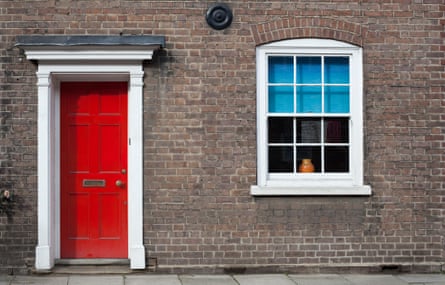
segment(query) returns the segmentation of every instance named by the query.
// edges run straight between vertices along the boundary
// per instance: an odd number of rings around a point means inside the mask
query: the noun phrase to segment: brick
[[[25,259],[33,259],[37,236],[36,200],[37,194],[37,114],[36,65],[27,61],[19,49],[13,47],[17,35],[26,34],[165,34],[167,47],[144,66],[144,240],[148,256],[158,259],[158,265],[184,270],[187,266],[251,264],[257,266],[308,264],[321,268],[332,263],[368,264],[399,263],[419,264],[441,262],[445,193],[443,189],[445,143],[443,105],[444,68],[443,19],[445,11],[441,0],[416,1],[312,1],[229,1],[236,17],[231,27],[223,31],[213,31],[205,22],[204,16],[208,3],[196,1],[65,1],[50,7],[46,1],[28,1],[2,2],[0,10],[2,29],[0,48],[0,190],[12,188],[15,201],[12,218],[0,213],[0,257],[0,273],[8,273],[11,266],[20,272],[27,272]],[[364,101],[365,181],[373,186],[373,196],[361,198],[347,197],[272,197],[254,198],[249,195],[249,187],[256,182],[256,81],[255,46],[269,42],[302,37],[335,39],[364,47]]]

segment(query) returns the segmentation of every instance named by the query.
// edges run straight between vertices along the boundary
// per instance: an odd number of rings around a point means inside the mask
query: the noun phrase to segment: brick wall
[[[443,235],[444,203],[444,131],[443,100],[445,76],[444,16],[445,6],[441,0],[341,1],[225,1],[233,9],[234,20],[230,28],[220,31],[213,30],[205,23],[204,14],[212,1],[89,1],[45,0],[39,1],[0,1],[0,112],[1,116],[0,151],[0,189],[14,190],[14,213],[8,217],[0,213],[0,272],[23,271],[33,262],[36,239],[36,201],[37,193],[36,152],[37,120],[35,64],[27,61],[15,46],[15,36],[25,34],[96,34],[103,35],[150,34],[166,36],[166,48],[145,66],[144,118],[144,240],[149,258],[157,258],[158,270],[164,272],[221,271],[225,268],[255,270],[327,271],[352,266],[367,268],[388,264],[403,264],[403,269],[417,271],[437,271],[444,259]],[[302,37],[332,38],[362,46],[364,51],[365,115],[365,182],[373,187],[372,197],[271,197],[255,198],[249,195],[249,187],[256,183],[256,125],[255,46],[282,39]]]

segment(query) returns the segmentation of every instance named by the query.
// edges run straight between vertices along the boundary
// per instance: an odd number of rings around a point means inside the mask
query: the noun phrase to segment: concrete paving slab
[[[421,284],[445,284],[445,275],[439,274],[404,274],[400,275],[397,275],[397,277],[406,282],[412,284],[420,283]]]
[[[318,285],[322,284],[337,285],[352,285],[352,283],[344,278],[343,276],[334,274],[325,274],[323,275],[289,275],[290,280],[291,279],[299,285]]]
[[[396,277],[391,275],[343,275],[345,279],[351,282],[356,285],[406,285],[409,284]]]
[[[125,277],[117,275],[119,276],[92,275],[87,276],[71,275],[73,276],[69,276],[68,283],[66,284],[71,285],[123,285],[124,283],[124,278]]]
[[[181,282],[179,280],[178,276],[174,275],[129,275],[125,277],[125,285],[153,285],[181,285]]]
[[[181,279],[182,285],[238,285],[234,279],[230,276],[226,275],[180,275],[179,277],[180,281]]]
[[[44,276],[17,276],[9,283],[12,285],[65,285],[69,282],[67,277],[55,277],[51,276],[51,277],[47,276],[43,277]]]
[[[293,285],[297,284],[293,281],[287,276],[283,274],[256,274],[254,275],[235,275],[234,277],[238,284],[243,285],[278,285]]]
[[[13,279],[13,276],[5,275],[0,275],[0,285],[9,285],[11,280]]]

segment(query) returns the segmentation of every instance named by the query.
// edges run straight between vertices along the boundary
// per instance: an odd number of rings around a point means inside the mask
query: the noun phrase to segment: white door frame
[[[60,113],[60,81],[128,81],[128,87],[128,254],[131,269],[145,269],[145,248],[143,244],[143,74],[143,60],[152,58],[153,51],[146,48],[135,56],[134,48],[127,53],[121,49],[116,52],[111,52],[107,48],[103,52],[90,48],[86,51],[62,52],[47,49],[35,48],[25,48],[25,54],[29,60],[38,60],[37,80],[38,94],[38,205],[37,209],[38,219],[38,243],[36,249],[36,255],[35,266],[38,271],[50,270],[54,265],[56,259],[60,258]]]

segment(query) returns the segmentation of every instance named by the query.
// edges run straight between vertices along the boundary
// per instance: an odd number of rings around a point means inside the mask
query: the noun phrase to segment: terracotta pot
[[[310,172],[314,172],[314,166],[311,161],[311,159],[304,158],[306,159],[302,159],[302,161],[299,167],[299,172],[303,172],[307,173]]]

